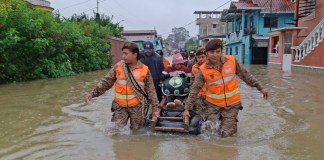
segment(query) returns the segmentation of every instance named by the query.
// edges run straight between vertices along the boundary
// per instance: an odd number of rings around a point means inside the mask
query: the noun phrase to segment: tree
[[[173,48],[178,48],[179,41],[180,42],[185,41],[185,43],[190,36],[189,35],[189,31],[187,31],[184,27],[176,28],[176,27],[172,29],[172,34],[169,34],[169,35],[166,40]]]
[[[198,46],[198,42],[197,38],[193,37],[191,38],[186,42],[185,47],[187,51],[193,50],[197,50]]]

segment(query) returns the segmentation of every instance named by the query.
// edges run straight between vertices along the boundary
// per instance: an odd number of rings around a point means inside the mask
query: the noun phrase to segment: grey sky
[[[195,20],[195,16],[192,12],[199,10],[210,11],[215,9],[230,0],[158,0],[99,0],[99,12],[110,16],[114,15],[113,22],[120,22],[124,26],[125,30],[151,30],[155,27],[158,33],[166,37],[173,27],[181,27]],[[75,13],[79,14],[85,11],[88,15],[93,15],[93,11],[96,11],[96,0],[49,0],[53,8],[60,11],[61,15],[68,17]],[[185,28],[190,32],[190,36],[196,36],[198,33],[198,28],[195,23],[192,23]],[[217,10],[222,10],[229,7],[230,3],[228,3]]]

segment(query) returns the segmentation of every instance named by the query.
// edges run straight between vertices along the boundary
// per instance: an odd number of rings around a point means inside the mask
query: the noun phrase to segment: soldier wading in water
[[[205,109],[203,110],[207,125],[207,129],[214,131],[220,135],[225,137],[228,136],[233,136],[237,131],[237,119],[238,111],[242,108],[238,82],[236,76],[243,80],[246,84],[252,87],[256,87],[263,95],[264,99],[268,99],[268,93],[248,71],[239,63],[237,61],[234,56],[227,55],[223,56],[223,45],[221,40],[217,39],[212,39],[205,45],[206,54],[208,59],[204,64],[200,66],[190,90],[191,90],[185,106],[185,110],[183,116],[189,116],[189,109],[192,109],[198,97],[198,95],[205,83],[206,95],[206,100],[202,101],[205,103]],[[216,128],[216,122],[220,120],[220,128]]]
[[[155,90],[154,83],[150,71],[147,66],[143,64],[139,61],[140,57],[139,50],[138,46],[134,43],[129,42],[125,44],[122,48],[123,56],[123,60],[122,60],[112,67],[108,73],[97,85],[91,92],[84,95],[84,100],[87,104],[93,97],[98,97],[108,90],[115,84],[115,96],[111,108],[114,113],[113,114],[111,121],[117,123],[115,124],[121,127],[127,125],[128,119],[130,119],[130,129],[135,130],[142,128],[145,123],[145,118],[149,109],[149,106],[152,106],[153,116],[159,117],[158,102],[159,104]]]

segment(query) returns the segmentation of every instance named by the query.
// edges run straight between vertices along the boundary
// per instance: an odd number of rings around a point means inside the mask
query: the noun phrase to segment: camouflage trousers
[[[130,119],[130,127],[132,130],[136,130],[140,129],[144,126],[145,122],[145,120],[142,116],[142,109],[141,104],[133,107],[125,107],[121,106],[114,102],[113,101],[112,108],[113,113],[111,121],[116,123],[117,126],[122,127],[127,125],[128,119]]]
[[[232,136],[236,134],[237,132],[237,124],[238,120],[237,119],[238,113],[242,108],[240,102],[239,104],[224,108],[222,107],[218,107],[214,105],[209,103],[203,99],[198,99],[196,102],[195,107],[195,111],[205,119],[206,123],[206,128],[208,131],[215,132],[220,135],[224,137]]]

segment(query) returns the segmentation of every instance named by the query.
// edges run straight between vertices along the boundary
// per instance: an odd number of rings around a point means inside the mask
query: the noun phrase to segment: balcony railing
[[[290,48],[295,49],[296,53],[294,62],[299,62],[302,60],[316,48],[319,44],[319,43],[323,42],[324,38],[324,18],[313,30],[303,41],[299,46],[295,46]]]
[[[226,37],[226,44],[240,42],[242,39],[244,33],[243,29],[242,31],[241,29],[239,33],[236,32],[230,33],[229,37],[227,34]]]

